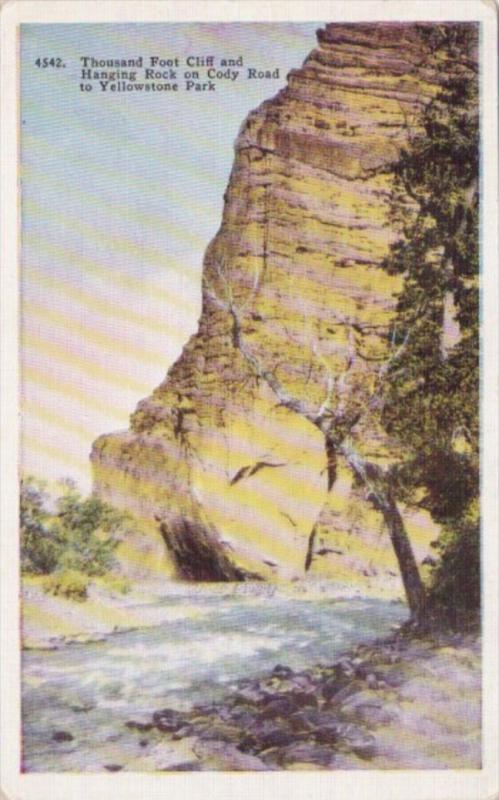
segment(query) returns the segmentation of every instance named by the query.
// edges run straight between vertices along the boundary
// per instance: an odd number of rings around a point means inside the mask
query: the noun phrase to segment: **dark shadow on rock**
[[[201,522],[178,517],[170,521],[161,521],[160,530],[168,550],[172,556],[180,578],[187,580],[213,582],[220,582],[254,580],[261,580],[261,576],[246,571],[234,565],[225,553],[224,548],[216,532]]]

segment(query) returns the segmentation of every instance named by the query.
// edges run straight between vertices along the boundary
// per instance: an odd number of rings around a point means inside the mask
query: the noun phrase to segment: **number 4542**
[[[35,65],[42,68],[53,67],[59,68],[65,66],[61,58],[50,58],[44,57],[46,58],[39,58],[35,61]]]

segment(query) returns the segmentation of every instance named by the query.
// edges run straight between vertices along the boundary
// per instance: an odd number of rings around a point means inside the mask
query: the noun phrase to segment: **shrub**
[[[21,480],[20,491],[20,529],[21,569],[23,573],[38,574],[46,574],[52,572],[57,565],[61,552],[61,544],[49,527],[50,517],[44,506],[48,499],[44,483],[31,477]]]
[[[474,501],[461,520],[445,527],[436,545],[440,558],[432,571],[429,590],[429,604],[431,612],[452,627],[466,627],[478,623],[480,614],[480,524],[478,506],[478,501]]]
[[[75,570],[68,570],[61,572],[56,572],[46,578],[44,582],[44,592],[58,596],[62,596],[68,599],[75,600],[82,602],[86,600],[88,596],[89,577]]]
[[[73,482],[67,479],[61,482],[62,492],[51,504],[56,506],[52,512],[47,509],[49,497],[45,490],[45,484],[29,476],[21,481],[20,507],[21,555],[21,569],[23,573],[45,575],[56,573],[66,575],[102,576],[114,566],[114,552],[120,541],[120,535],[126,533],[128,526],[128,517],[96,497],[82,498]],[[55,579],[54,588],[58,585]]]
[[[70,483],[57,501],[57,513],[53,526],[58,538],[64,543],[64,549],[60,557],[59,564],[62,568],[79,571],[91,576],[102,575],[113,566],[114,561],[113,554],[120,540],[117,535],[125,520],[126,516],[92,495],[84,500]]]

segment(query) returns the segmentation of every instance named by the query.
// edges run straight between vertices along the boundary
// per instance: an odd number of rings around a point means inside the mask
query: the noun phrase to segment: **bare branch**
[[[218,276],[223,284],[226,294],[226,298],[229,308],[233,305],[233,291],[231,285],[227,279],[226,272],[226,267],[225,260],[221,259],[220,261],[216,260],[214,263],[214,267]]]
[[[339,377],[337,383],[337,390],[339,401],[336,416],[343,416],[345,405],[345,400],[347,383],[346,380],[348,374],[356,362],[356,351],[354,334],[352,326],[349,326],[348,337],[348,352],[346,366],[344,370]]]
[[[335,311],[331,311],[332,315],[338,319],[342,325],[348,326],[348,350],[346,364],[344,369],[339,376],[333,376],[331,369],[323,357],[319,356],[314,347],[314,353],[319,357],[326,369],[327,373],[327,389],[326,396],[317,413],[317,421],[320,422],[327,416],[331,417],[333,422],[343,419],[345,408],[345,403],[347,384],[347,376],[355,364],[357,357],[357,351],[354,332],[359,326],[352,321],[350,317],[340,314]],[[338,399],[338,403],[336,408],[333,413],[332,402],[334,394]]]
[[[267,370],[262,366],[259,360],[249,349],[243,340],[242,336],[241,323],[238,309],[233,304],[229,310],[232,317],[233,323],[233,339],[235,345],[251,368],[255,375],[265,381],[277,397],[280,405],[301,415],[316,425],[315,416],[309,407],[302,401],[288,393],[284,388],[274,373]]]
[[[332,371],[326,360],[317,352],[317,346],[315,341],[312,346],[312,351],[321,362],[325,368],[327,377],[326,380],[326,395],[324,400],[316,414],[317,419],[321,419],[332,410],[332,402],[336,387],[336,379],[332,372]]]
[[[425,310],[427,306],[427,301],[422,301],[415,311],[412,325],[408,327],[404,337],[400,345],[395,350],[396,330],[396,325],[393,329],[391,339],[391,348],[392,352],[380,367],[377,373],[375,383],[375,387],[368,402],[369,409],[382,409],[384,403],[380,389],[382,382],[395,362],[397,362],[406,350],[415,327],[421,315]]]
[[[408,344],[410,337],[412,328],[409,328],[406,333],[402,342],[398,347],[388,358],[380,368],[378,372],[378,377],[380,378],[384,377],[390,368],[393,363],[398,360],[405,350]]]
[[[350,440],[345,440],[339,445],[338,450],[344,457],[349,466],[368,491],[368,499],[375,502],[380,509],[383,508],[384,502],[383,492],[379,489],[379,483],[383,481],[385,476],[380,466],[368,461],[360,455],[358,451],[353,446]]]

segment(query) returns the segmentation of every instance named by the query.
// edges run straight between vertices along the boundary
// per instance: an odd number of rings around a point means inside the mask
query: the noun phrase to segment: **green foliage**
[[[76,570],[91,576],[101,575],[112,566],[114,550],[120,542],[116,535],[124,521],[125,516],[94,496],[83,499],[72,485],[66,485],[63,493],[57,500],[57,512],[53,525],[53,529],[58,537],[65,545],[58,564],[64,569]]]
[[[477,502],[471,504],[465,515],[451,528],[447,527],[436,545],[441,557],[431,575],[430,596],[430,612],[436,612],[438,617],[444,619],[453,627],[467,623],[474,624],[479,616],[480,608],[480,523]]]
[[[400,347],[401,353],[388,370],[382,420],[387,431],[403,445],[405,457],[392,473],[401,498],[420,503],[445,529],[439,548],[441,559],[430,591],[445,613],[454,603],[457,610],[479,606],[479,521],[469,522],[471,510],[479,494],[479,236],[479,195],[478,190],[479,146],[478,79],[472,52],[476,46],[476,31],[469,26],[455,25],[423,30],[448,77],[444,79],[440,92],[421,115],[420,132],[411,139],[395,168],[395,186],[391,200],[392,219],[401,227],[403,236],[393,246],[384,266],[389,273],[404,275],[392,337],[394,348]],[[466,592],[458,599],[454,583],[468,557],[472,565]],[[451,307],[460,332],[457,343],[445,338],[446,314]]]
[[[75,581],[75,575],[92,576],[104,575],[114,564],[114,552],[120,541],[120,534],[126,532],[127,516],[95,497],[82,498],[71,480],[61,482],[61,493],[52,503],[54,507],[53,511],[48,510],[49,497],[44,489],[44,485],[30,476],[21,481],[20,506],[21,548],[21,568],[24,573],[35,574],[50,574],[55,572],[68,575]]]
[[[46,574],[52,572],[57,565],[61,551],[60,542],[49,527],[49,515],[45,508],[48,497],[46,493],[44,484],[31,477],[21,480],[20,493],[20,531],[21,569],[23,573],[38,574]]]
[[[87,593],[89,582],[89,577],[75,570],[66,570],[68,571],[57,572],[50,575],[44,580],[44,592],[82,602],[86,600],[88,595]]]

